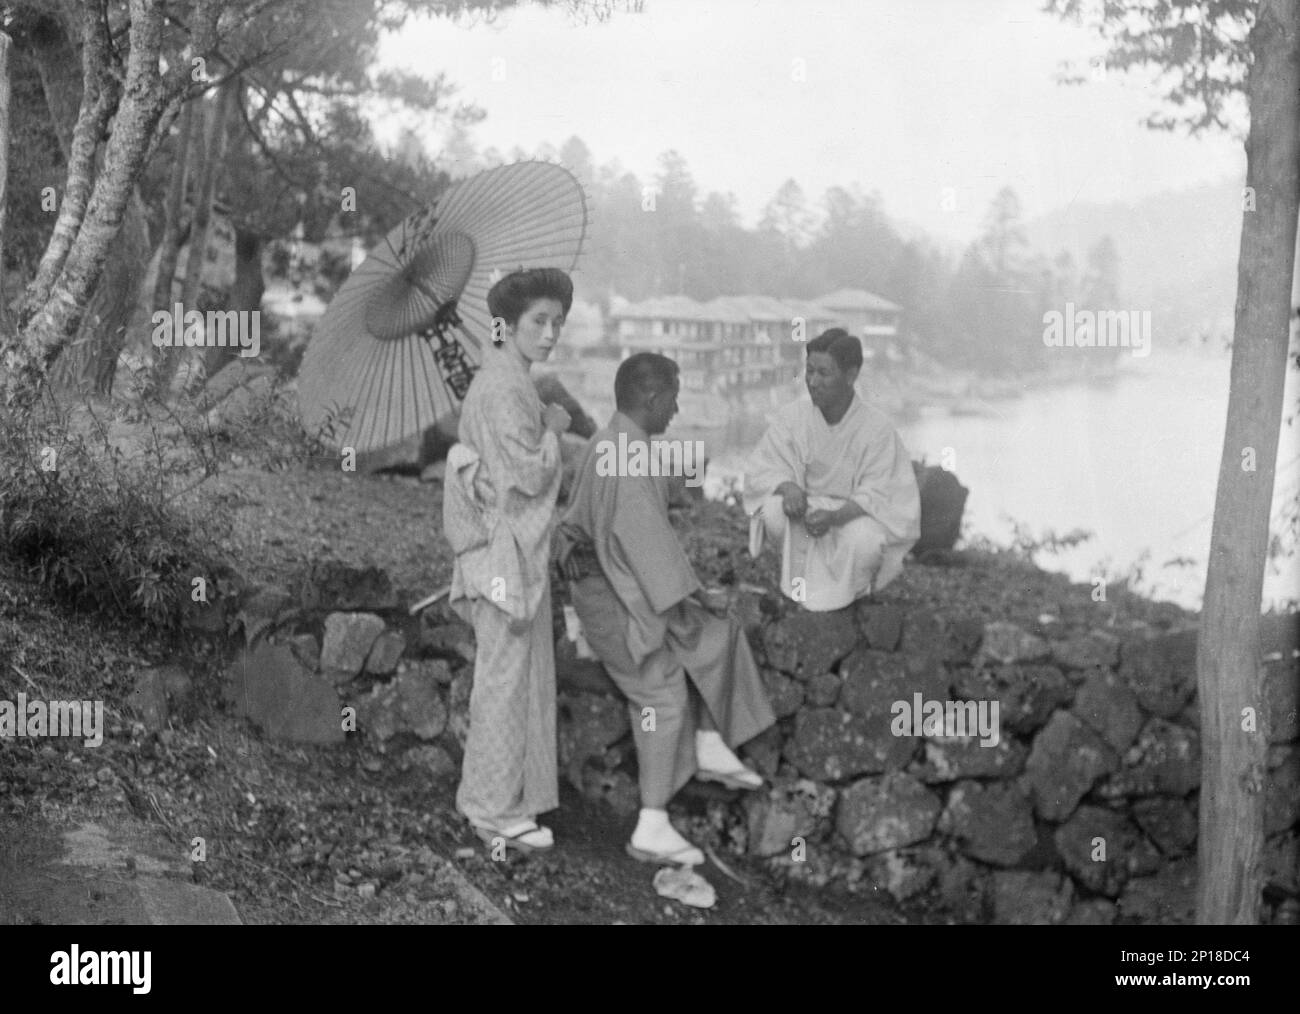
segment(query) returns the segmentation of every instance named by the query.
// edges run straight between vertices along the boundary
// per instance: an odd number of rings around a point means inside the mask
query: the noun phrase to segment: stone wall
[[[750,632],[765,653],[765,676],[783,726],[749,752],[777,787],[747,804],[749,850],[816,882],[839,880],[852,889],[883,889],[901,901],[928,894],[960,918],[1020,923],[1188,921],[1193,908],[1200,761],[1195,696],[1196,631],[1110,633],[1099,629],[1058,637],[1050,614],[1036,630],[1004,622],[947,621],[934,610],[861,603],[838,614],[797,614]],[[1300,817],[1300,753],[1296,741],[1297,667],[1290,649],[1267,660],[1269,739],[1266,820],[1270,918],[1293,919],[1297,912],[1297,821]],[[932,726],[923,736],[897,735],[893,702],[914,701],[918,693],[926,700],[998,703],[999,736],[982,738]],[[795,859],[788,838],[800,834],[809,844],[802,864]]]
[[[675,818],[692,839],[721,853],[757,856],[781,876],[858,892],[882,892],[967,922],[1085,923],[1190,921],[1193,902],[1200,765],[1195,688],[1195,630],[1065,629],[1049,614],[1032,624],[957,618],[936,608],[877,602],[823,615],[791,611],[772,598],[733,589],[730,610],[746,628],[780,721],[740,751],[771,783],[763,792],[741,794],[693,784],[674,803]],[[308,570],[293,589],[256,589],[245,596],[235,619],[241,637],[227,675],[227,700],[274,738],[327,745],[360,736],[373,770],[392,763],[454,780],[465,741],[474,652],[473,631],[441,604],[412,619],[405,612],[414,594],[394,592],[385,574],[329,565]],[[560,776],[586,795],[631,816],[639,805],[627,707],[598,663],[580,659],[565,635],[557,594],[556,625]],[[1279,922],[1300,920],[1297,849],[1300,814],[1300,749],[1296,715],[1299,692],[1294,616],[1271,644],[1267,667],[1268,760],[1267,797],[1267,918]],[[998,704],[996,735],[902,720],[895,704],[954,701]]]

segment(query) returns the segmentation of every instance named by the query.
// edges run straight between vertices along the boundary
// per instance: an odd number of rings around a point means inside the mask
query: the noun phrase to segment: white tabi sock
[[[693,854],[681,857],[679,861],[698,864],[703,862],[703,854],[693,847],[670,823],[667,811],[662,809],[641,808],[637,826],[631,838],[631,844],[635,848],[650,852],[666,854],[679,853],[685,850],[692,850]]]
[[[707,731],[701,730],[696,732],[696,761],[702,770],[727,773],[738,771],[744,767],[740,759],[727,747],[720,734],[714,730]]]
[[[671,827],[666,809],[640,808],[637,826],[633,835],[633,841],[647,836],[654,837],[664,829]]]

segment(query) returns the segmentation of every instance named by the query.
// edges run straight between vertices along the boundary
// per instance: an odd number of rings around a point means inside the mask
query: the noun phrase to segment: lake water
[[[1058,554],[1039,553],[1037,563],[1085,582],[1103,574],[1108,582],[1141,571],[1136,587],[1149,594],[1195,609],[1201,602],[1228,395],[1229,357],[1225,354],[1159,352],[1144,359],[1126,359],[1118,379],[1028,391],[1017,398],[982,403],[986,415],[937,415],[898,425],[912,457],[951,465],[969,491],[963,535],[984,536],[1004,546],[1012,540],[1014,519],[1036,536],[1084,529],[1094,534],[1090,541]],[[706,435],[706,450],[711,460],[705,493],[718,496],[728,479],[743,473],[744,456],[764,429],[761,416]],[[1274,498],[1274,534],[1280,529],[1283,505],[1300,491],[1300,423],[1284,421],[1295,415],[1298,396],[1297,371],[1290,368]],[[1265,583],[1265,604],[1300,598],[1300,562],[1294,554],[1269,563]]]

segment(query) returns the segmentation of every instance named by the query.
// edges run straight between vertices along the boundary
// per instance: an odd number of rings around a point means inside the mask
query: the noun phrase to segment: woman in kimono
[[[470,705],[470,725],[456,802],[483,841],[528,851],[552,847],[552,831],[536,822],[537,814],[558,807],[556,744],[556,697],[548,555],[562,470],[559,437],[569,426],[570,415],[559,405],[542,406],[530,375],[530,367],[549,358],[572,302],[572,282],[562,270],[544,268],[517,271],[500,279],[487,294],[493,321],[493,344],[468,390],[460,415],[459,442],[449,452],[444,501],[444,530],[455,554],[450,604],[475,629],[477,647]]]

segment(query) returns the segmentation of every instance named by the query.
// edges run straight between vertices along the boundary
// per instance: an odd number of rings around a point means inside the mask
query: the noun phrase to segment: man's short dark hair
[[[521,316],[535,300],[551,298],[561,302],[563,313],[567,316],[573,300],[573,284],[568,274],[557,268],[534,268],[512,272],[504,276],[493,285],[487,296],[488,308],[492,316],[502,318],[508,326],[515,326]]]
[[[807,354],[822,353],[829,354],[842,373],[860,369],[864,361],[861,344],[858,338],[842,328],[834,327],[823,332],[807,344]]]
[[[639,407],[650,394],[669,389],[677,383],[679,368],[674,360],[656,353],[643,352],[631,355],[619,365],[615,378],[615,397],[618,410],[623,411]]]

